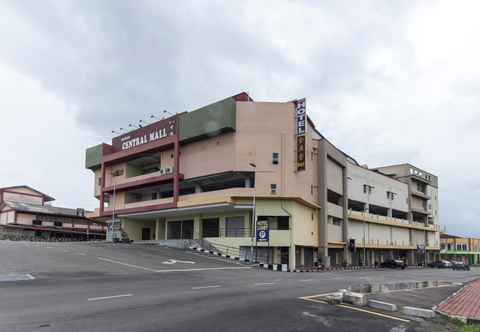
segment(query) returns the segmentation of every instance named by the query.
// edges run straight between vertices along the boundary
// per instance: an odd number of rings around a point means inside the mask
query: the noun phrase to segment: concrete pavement
[[[327,331],[383,331],[395,328],[407,329],[413,325],[391,319],[374,317],[369,314],[301,300],[300,297],[327,292],[368,282],[386,282],[410,280],[430,280],[463,281],[476,277],[476,273],[445,270],[363,271],[336,273],[284,273],[252,268],[189,252],[150,246],[83,243],[69,244],[10,243],[0,242],[0,274],[13,273],[30,273],[36,279],[11,282],[0,282],[0,331],[155,331],[246,331],[312,331],[321,329]]]

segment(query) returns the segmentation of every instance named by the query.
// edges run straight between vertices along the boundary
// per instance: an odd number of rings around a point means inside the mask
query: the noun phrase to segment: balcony
[[[438,225],[433,225],[425,226],[425,224],[416,222],[411,222],[408,220],[371,214],[364,212],[349,210],[348,213],[349,219],[374,223],[387,225],[407,228],[411,228],[425,230],[438,231],[439,227]]]
[[[431,198],[432,197],[420,191],[413,189],[412,188],[411,194],[415,196],[426,200],[430,200]]]
[[[105,192],[113,192],[113,181],[115,182],[115,190],[132,189],[142,187],[148,185],[160,184],[161,183],[173,181],[173,172],[165,174],[158,171],[151,173],[133,177],[126,178],[124,177],[108,181],[112,183],[107,183],[107,186],[102,190]],[[183,174],[179,174],[179,179],[182,180],[183,178]]]
[[[329,202],[328,201],[327,206],[328,215],[341,219],[343,219],[343,207]]]

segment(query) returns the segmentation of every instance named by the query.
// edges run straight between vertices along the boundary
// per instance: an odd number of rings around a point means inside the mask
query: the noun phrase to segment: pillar
[[[387,210],[387,216],[391,218],[393,214],[392,215],[392,210],[393,209],[389,208]]]
[[[200,216],[195,216],[194,219],[194,226],[193,239],[200,239],[204,236],[201,233],[201,223]]]
[[[295,245],[292,243],[291,242],[289,249],[289,270],[291,271],[295,270],[296,266],[296,258]]]
[[[196,184],[195,185],[195,193],[201,193],[202,191],[202,189],[200,185]]]

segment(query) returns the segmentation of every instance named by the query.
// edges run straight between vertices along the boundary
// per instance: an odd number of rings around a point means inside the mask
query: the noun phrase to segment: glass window
[[[238,217],[227,217],[225,221],[225,225],[226,229],[225,233],[226,237],[244,237],[244,230],[245,232],[244,223],[244,219],[243,215]]]
[[[279,164],[279,153],[275,152],[273,152],[272,155],[272,164],[277,165]]]
[[[219,237],[219,218],[210,218],[206,219],[202,219],[202,231],[203,237]]]
[[[278,216],[277,219],[277,226],[278,230],[289,230],[289,217],[287,216]]]

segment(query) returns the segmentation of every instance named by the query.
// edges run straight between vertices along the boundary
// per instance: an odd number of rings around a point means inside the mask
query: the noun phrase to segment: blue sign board
[[[268,229],[266,230],[257,230],[256,239],[257,241],[261,242],[265,242],[269,241],[269,231]]]

